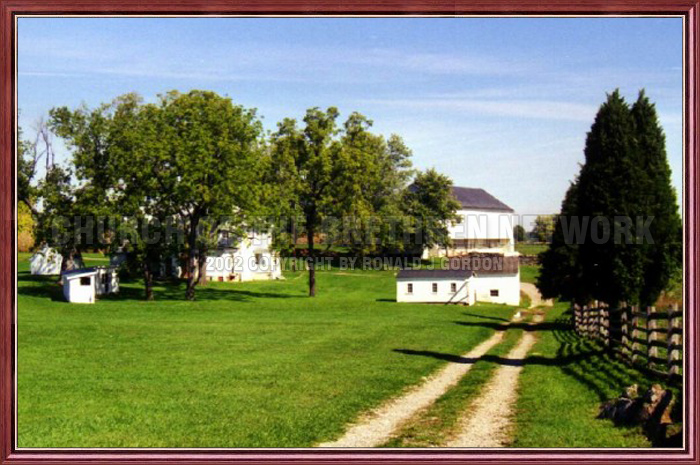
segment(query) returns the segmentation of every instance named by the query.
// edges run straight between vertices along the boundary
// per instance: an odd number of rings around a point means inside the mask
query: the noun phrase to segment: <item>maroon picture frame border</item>
[[[201,463],[205,462],[262,464],[269,463],[312,463],[316,464],[349,463],[513,463],[517,462],[578,463],[698,463],[697,393],[698,379],[697,361],[698,307],[698,228],[699,185],[697,135],[699,131],[700,83],[697,79],[700,23],[698,16],[700,1],[622,0],[550,0],[546,2],[531,0],[451,0],[347,0],[286,0],[238,1],[216,0],[0,0],[0,464],[126,463]],[[687,388],[685,402],[685,446],[683,450],[560,449],[504,450],[465,450],[443,449],[428,450],[350,449],[227,449],[137,450],[73,449],[17,450],[14,446],[14,391],[16,275],[15,170],[15,74],[15,15],[79,15],[98,14],[140,15],[190,14],[194,15],[231,14],[295,15],[302,14],[331,15],[347,14],[438,15],[601,15],[612,14],[635,15],[683,15],[685,23],[685,146],[684,171],[685,311],[684,328],[686,344],[684,367]]]

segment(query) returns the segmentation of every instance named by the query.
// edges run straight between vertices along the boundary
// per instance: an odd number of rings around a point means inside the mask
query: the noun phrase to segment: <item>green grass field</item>
[[[198,289],[197,302],[185,302],[183,284],[158,285],[155,302],[143,302],[141,284],[123,282],[120,295],[103,299],[93,305],[66,304],[55,278],[31,277],[25,255],[20,257],[18,308],[18,441],[19,447],[267,447],[306,446],[336,438],[357,415],[418,382],[446,362],[430,357],[406,355],[397,349],[451,353],[463,353],[493,333],[493,326],[469,324],[484,320],[480,317],[509,318],[513,308],[497,305],[456,306],[396,304],[394,272],[319,272],[317,299],[306,297],[306,273],[287,273],[284,281],[243,283],[214,283]],[[105,259],[95,254],[85,264],[99,264]]]
[[[539,325],[538,341],[526,360],[520,379],[516,419],[516,434],[512,445],[516,447],[650,447],[650,443],[638,428],[615,427],[611,421],[596,419],[601,403],[606,400],[617,397],[625,387],[637,383],[643,388],[648,386],[654,381],[664,384],[663,380],[652,380],[614,358],[595,343],[576,336],[568,323],[568,316],[564,314],[567,307],[566,303],[559,303],[547,313],[546,323]]]
[[[540,267],[531,265],[520,265],[520,278],[521,282],[532,283],[536,283],[536,280],[539,275]]]
[[[515,250],[520,253],[524,255],[537,255],[545,250],[549,244],[539,243],[516,242],[515,246]]]

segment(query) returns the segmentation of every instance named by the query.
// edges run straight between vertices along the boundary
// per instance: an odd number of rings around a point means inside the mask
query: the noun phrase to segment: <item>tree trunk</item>
[[[197,284],[197,272],[198,268],[196,248],[197,226],[195,218],[192,218],[190,224],[190,230],[188,233],[188,248],[189,246],[188,255],[188,277],[186,293],[186,300],[191,301],[195,300],[195,288]]]
[[[62,252],[62,259],[60,272],[58,284],[63,284],[63,276],[64,272],[72,270],[76,268],[75,263],[76,257],[80,256],[75,248],[71,247],[70,249],[65,249]]]
[[[150,260],[144,260],[143,268],[145,289],[145,297],[146,301],[154,301],[153,286],[153,273],[152,273]]]
[[[307,227],[308,256],[309,272],[309,297],[315,297],[316,293],[316,279],[315,264],[314,235],[314,231],[313,227]]]
[[[207,249],[203,247],[199,252],[198,257],[198,285],[206,285],[207,283],[206,265],[207,257]]]

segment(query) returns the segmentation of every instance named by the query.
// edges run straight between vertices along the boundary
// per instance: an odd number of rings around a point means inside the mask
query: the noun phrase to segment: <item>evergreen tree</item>
[[[665,136],[659,123],[655,107],[642,90],[632,109],[636,132],[639,163],[646,176],[642,210],[647,217],[654,218],[648,227],[653,243],[643,243],[644,255],[643,272],[644,284],[640,293],[640,304],[645,305],[653,305],[667,285],[675,271],[680,267],[682,260],[682,224],[677,202],[676,194],[671,184],[671,172],[668,162],[665,147]]]
[[[537,281],[537,285],[544,298],[560,298],[564,300],[583,304],[590,300],[590,295],[584,285],[579,254],[579,246],[573,234],[573,222],[577,221],[578,179],[570,185],[562,204],[560,213],[555,219],[554,229],[551,242],[546,250],[539,254],[539,259],[541,267]]]
[[[644,171],[638,162],[634,119],[628,105],[616,89],[599,110],[587,138],[584,152],[585,162],[580,174],[577,203],[581,221],[589,220],[588,233],[580,246],[580,260],[583,270],[583,286],[596,299],[615,305],[622,301],[639,304],[640,292],[643,285],[643,250],[636,242],[628,240],[630,236],[616,236],[615,231],[622,231],[626,226],[631,232],[631,236],[636,236],[636,226],[629,224],[642,214],[641,193],[645,177]]]
[[[585,159],[578,181],[571,186],[564,200],[550,247],[540,255],[542,266],[538,286],[545,297],[556,297],[583,303],[595,298],[614,306],[623,301],[633,304],[653,305],[679,268],[682,256],[682,227],[675,193],[671,184],[671,173],[665,151],[665,139],[653,105],[642,91],[631,109],[616,90],[600,108],[586,140]]]

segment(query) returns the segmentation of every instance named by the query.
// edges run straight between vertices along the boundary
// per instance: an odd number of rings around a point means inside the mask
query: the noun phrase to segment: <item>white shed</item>
[[[75,303],[95,303],[97,296],[107,294],[119,292],[119,281],[116,267],[95,267],[90,268],[78,269],[63,273],[63,290],[64,296],[68,302]]]
[[[397,276],[397,302],[465,303],[471,305],[478,301],[518,306],[520,301],[519,255],[515,254],[481,253],[472,253],[464,256],[451,258],[447,263],[447,269],[429,270],[401,270]]]
[[[119,285],[118,268],[114,266],[101,266],[92,268],[97,272],[96,277],[96,292],[97,296],[105,294],[116,293],[119,291]]]
[[[470,283],[472,272],[463,270],[400,270],[397,276],[397,302],[430,303],[459,303],[473,305],[476,299],[476,294]]]
[[[61,271],[62,257],[58,251],[45,245],[30,257],[30,271],[32,275],[59,275]]]
[[[96,281],[97,271],[93,269],[78,269],[63,274],[63,294],[67,301],[73,303],[94,303],[96,299]]]

